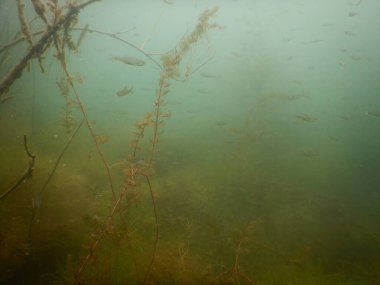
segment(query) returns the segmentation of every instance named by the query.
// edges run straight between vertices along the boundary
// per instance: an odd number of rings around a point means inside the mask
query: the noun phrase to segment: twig
[[[132,43],[117,36],[121,32],[113,33],[109,33],[94,29],[86,28],[87,32],[94,33],[96,33],[107,36],[122,42],[132,47],[142,53],[143,55],[147,57],[155,64],[161,69],[163,69],[162,68],[161,64],[154,59],[151,55],[140,48],[136,45]],[[72,30],[76,30],[80,31],[84,29],[85,28],[72,28]]]
[[[12,41],[7,44],[1,46],[0,49],[0,53],[1,53],[7,50],[13,46],[25,40],[26,40],[25,36],[21,36],[21,37],[16,39]],[[31,34],[34,36],[39,35],[45,32],[45,31],[40,30],[42,31],[38,31]]]
[[[124,189],[123,190],[120,194],[118,198],[115,202],[113,207],[101,231],[97,234],[96,235],[93,242],[90,247],[88,253],[81,262],[80,266],[79,266],[74,275],[74,279],[72,283],[73,284],[83,284],[80,282],[81,276],[82,274],[92,259],[96,251],[104,237],[109,230],[113,222],[114,217],[117,212],[119,212],[118,209],[119,211],[120,204],[123,198],[126,194],[128,190],[128,185],[125,185]]]
[[[173,78],[173,80],[178,81],[184,82],[185,81],[192,75],[198,71],[210,61],[213,59],[213,56],[211,56],[202,63],[196,67],[196,68],[185,74],[185,77],[183,79],[177,78]]]
[[[84,31],[92,33],[96,33],[107,36],[122,42],[128,45],[142,53],[142,54],[148,58],[156,65],[161,69],[163,69],[162,68],[161,64],[152,57],[152,55],[159,55],[161,54],[149,53],[145,52],[144,50],[140,48],[136,45],[130,42],[119,37],[118,35],[124,33],[128,32],[134,29],[134,28],[124,31],[113,33],[109,33],[98,30],[92,29],[84,27],[82,28],[72,28],[72,30],[79,31]],[[13,46],[27,39],[23,36],[10,42],[4,45],[0,46],[0,53],[1,53],[7,50]],[[33,37],[34,36],[44,33],[44,31],[39,31],[32,33]],[[79,40],[77,45],[78,47],[80,43]]]
[[[32,35],[31,35],[27,20],[24,13],[24,9],[25,5],[22,0],[17,0],[16,2],[17,4],[18,14],[21,30],[24,36],[29,44],[29,46],[33,46]]]
[[[105,156],[100,147],[100,144],[94,132],[93,127],[88,117],[86,110],[74,85],[72,80],[70,79],[71,77],[67,69],[66,64],[62,58],[60,61],[64,72],[77,101],[77,103],[82,114],[85,122],[92,138],[98,153],[106,170],[108,180],[113,197],[114,201],[116,199],[115,192],[112,180],[111,172],[110,167],[107,161]]]
[[[19,185],[27,180],[32,177],[32,176],[34,169],[35,160],[36,156],[30,153],[27,143],[27,138],[25,134],[23,138],[24,142],[24,147],[28,157],[29,157],[29,160],[28,167],[22,176],[16,183],[0,196],[0,200],[4,198],[19,186]]]
[[[234,284],[241,284],[240,280],[243,279],[249,284],[254,285],[256,284],[253,280],[240,271],[239,259],[239,255],[241,250],[241,244],[243,243],[244,239],[242,239],[238,241],[238,242],[235,255],[234,257],[234,261],[231,267],[227,268],[227,269],[216,276],[209,284],[216,284],[216,282],[220,284],[224,284],[223,279],[224,276],[230,276],[230,279],[232,279]]]
[[[144,49],[145,45],[151,38],[151,34],[155,32],[155,28],[156,29],[161,18],[163,13],[163,10],[158,17],[156,22],[154,23],[153,28],[150,33],[150,34],[147,35],[140,47],[140,49]]]
[[[28,61],[39,55],[44,51],[46,46],[49,44],[49,40],[55,35],[62,26],[73,19],[79,12],[83,8],[92,3],[101,0],[90,0],[78,5],[70,5],[67,13],[58,21],[47,30],[35,44],[33,44],[21,60],[12,68],[8,74],[3,77],[0,83],[0,96],[6,93],[14,82],[16,80],[21,77],[23,70],[26,68]]]
[[[154,213],[155,219],[155,229],[156,227],[155,234],[155,239],[152,257],[146,273],[145,274],[144,279],[142,284],[145,285],[149,278],[150,273],[152,269],[155,258],[156,257],[157,247],[159,239],[159,227],[155,200],[152,188],[149,177],[146,175],[144,175],[147,181],[149,188],[152,202],[153,206]]]
[[[63,156],[72,142],[74,138],[83,124],[84,120],[84,118],[77,127],[74,132],[70,137],[67,142],[57,159],[43,186],[37,194],[35,200],[40,199],[43,192],[46,188],[55,173],[58,166]],[[33,211],[30,222],[29,227],[28,236],[30,244],[31,242],[32,226],[38,210],[40,202],[35,202],[33,206]]]

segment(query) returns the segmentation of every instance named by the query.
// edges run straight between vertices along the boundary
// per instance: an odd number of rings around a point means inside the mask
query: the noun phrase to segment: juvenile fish
[[[144,61],[140,59],[128,56],[124,56],[126,57],[112,57],[111,59],[119,61],[125,64],[136,66],[141,66],[145,65],[145,61]]]
[[[81,32],[78,39],[76,46],[79,47],[81,44],[84,38],[88,31],[89,25],[90,24],[86,24],[82,31]]]
[[[125,96],[132,94],[133,90],[133,87],[129,88],[126,85],[124,88],[118,91],[117,91],[116,95],[120,97]]]
[[[220,77],[217,75],[212,74],[208,73],[201,73],[200,75],[205,78],[209,78],[216,79]]]
[[[292,101],[297,100],[303,98],[308,98],[310,97],[306,95],[301,93],[302,94],[290,94],[292,95],[286,94],[278,93],[269,94],[271,95],[269,96],[279,100],[283,100]]]
[[[318,121],[318,118],[310,115],[304,114],[303,115],[299,115],[296,117],[306,122],[314,122]]]
[[[365,112],[365,115],[368,115],[376,117],[380,117],[380,112],[376,111],[369,111]]]

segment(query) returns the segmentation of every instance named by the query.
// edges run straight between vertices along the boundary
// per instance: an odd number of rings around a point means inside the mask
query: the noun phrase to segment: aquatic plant
[[[9,51],[13,46],[23,41],[28,42],[28,48],[24,55],[9,71],[0,82],[0,96],[4,96],[9,91],[16,80],[22,77],[24,69],[36,58],[42,72],[45,72],[44,63],[46,54],[50,51],[54,53],[54,59],[59,63],[62,73],[57,83],[58,90],[64,100],[63,115],[63,124],[67,132],[71,133],[74,126],[77,126],[56,161],[43,186],[35,195],[31,220],[29,226],[29,246],[33,249],[32,229],[41,206],[41,197],[54,175],[63,156],[69,147],[83,122],[87,129],[105,171],[110,191],[112,195],[110,209],[103,222],[97,222],[94,232],[84,246],[87,251],[77,262],[73,261],[68,262],[68,272],[72,276],[67,278],[68,283],[76,284],[93,283],[92,273],[94,268],[99,272],[95,275],[101,278],[107,278],[107,269],[112,270],[113,266],[109,264],[110,254],[102,256],[102,247],[106,247],[114,243],[120,246],[125,243],[135,268],[135,281],[141,284],[150,283],[150,277],[156,257],[157,248],[159,239],[159,226],[156,202],[151,179],[154,172],[155,156],[161,132],[165,119],[171,117],[170,111],[164,109],[166,103],[165,96],[169,94],[172,80],[180,81],[181,72],[180,67],[181,61],[205,34],[208,30],[220,26],[210,23],[211,17],[215,16],[218,8],[206,10],[199,16],[197,24],[192,32],[181,39],[175,49],[161,56],[161,63],[157,62],[151,55],[115,34],[106,33],[101,31],[92,29],[87,25],[83,28],[75,28],[78,21],[79,11],[98,0],[90,0],[80,4],[71,2],[64,6],[60,6],[56,0],[50,0],[45,3],[38,0],[33,0],[32,5],[35,13],[45,27],[40,31],[32,31],[29,22],[24,13],[24,5],[21,0],[17,0],[17,4],[20,27],[23,36],[16,40],[3,46],[1,52]],[[134,48],[160,68],[158,84],[152,110],[145,113],[136,125],[135,137],[132,141],[130,153],[126,157],[123,167],[125,179],[124,185],[118,190],[115,186],[107,158],[101,147],[101,136],[96,133],[85,104],[82,100],[76,83],[82,83],[83,79],[79,76],[72,76],[67,58],[67,54],[78,50],[87,32],[97,33],[122,42]],[[152,253],[148,259],[135,256],[131,230],[128,224],[130,205],[136,203],[139,195],[135,195],[146,184],[153,207],[154,224],[154,238],[152,242]],[[130,65],[139,66],[144,65],[144,61],[131,58],[114,57],[114,59]],[[74,119],[74,110],[78,110],[84,120],[78,125]],[[117,92],[117,96],[124,96],[131,92],[132,88]],[[72,37],[73,31],[81,31],[76,43]],[[183,75],[187,80],[191,73],[188,67]],[[33,163],[28,172],[33,169],[35,156],[31,155],[27,150],[29,156],[32,157]],[[116,245],[115,260],[119,255],[119,250]],[[145,150],[143,145],[146,140],[145,144],[150,146]]]
[[[137,180],[143,176],[148,186],[152,202],[155,221],[155,235],[152,256],[141,283],[144,284],[148,283],[150,273],[155,259],[159,237],[159,227],[157,213],[156,204],[150,178],[153,172],[153,168],[154,159],[159,138],[159,128],[164,124],[164,119],[170,116],[168,112],[163,112],[162,108],[165,104],[164,96],[169,93],[170,81],[173,78],[180,75],[179,69],[179,65],[182,59],[190,49],[206,32],[210,28],[218,27],[218,25],[209,23],[209,19],[216,14],[218,7],[213,9],[204,11],[198,19],[198,23],[193,32],[189,35],[183,38],[178,45],[178,48],[162,57],[163,64],[155,99],[153,111],[146,113],[142,119],[138,121],[137,126],[136,137],[131,144],[132,152],[128,157],[123,170],[127,179],[124,189],[117,200],[102,230],[98,236],[93,242],[90,247],[89,253],[85,258],[76,272],[75,275],[76,282],[78,282],[83,271],[92,258],[94,250],[96,250],[108,229],[113,222],[116,213],[124,196],[130,188],[138,184]],[[146,128],[151,126],[153,129],[153,134],[149,139],[151,146],[147,155],[137,155],[140,149],[141,140],[144,139],[144,135]]]

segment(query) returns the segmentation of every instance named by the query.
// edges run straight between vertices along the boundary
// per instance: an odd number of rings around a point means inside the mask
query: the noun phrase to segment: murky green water
[[[0,98],[0,227],[0,284],[246,284],[265,285],[294,284],[369,285],[380,284],[380,177],[380,109],[379,88],[380,44],[378,11],[379,5],[376,0],[334,1],[178,1],[131,1],[103,0],[89,5],[80,11],[77,23],[72,22],[67,35],[61,31],[40,56],[41,66],[35,57],[21,75]],[[23,40],[9,48],[5,45],[21,37],[17,6],[15,1],[1,1],[0,6],[0,74],[3,83],[6,75],[28,51],[28,43]],[[24,13],[29,23],[33,45],[47,28],[26,0]],[[31,159],[26,153],[23,138],[26,134],[28,151],[35,156],[33,176],[5,195],[26,172]],[[76,50],[69,50],[70,39],[75,45],[87,23],[88,31]],[[54,27],[53,14],[47,10],[55,1],[45,1],[47,19]],[[219,8],[215,15],[198,18],[207,9],[212,10],[217,4]],[[64,55],[69,79],[59,59]],[[87,119],[81,124],[85,112]]]

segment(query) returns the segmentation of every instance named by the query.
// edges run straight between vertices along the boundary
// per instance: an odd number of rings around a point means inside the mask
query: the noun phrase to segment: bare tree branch
[[[90,0],[78,5],[70,5],[66,14],[58,21],[54,25],[50,26],[37,42],[33,44],[21,60],[12,68],[8,74],[4,76],[0,83],[0,97],[7,92],[12,84],[19,78],[21,77],[23,71],[27,65],[30,60],[41,55],[49,43],[51,38],[58,32],[61,27],[75,18],[78,14],[80,10],[92,3],[101,0]]]

